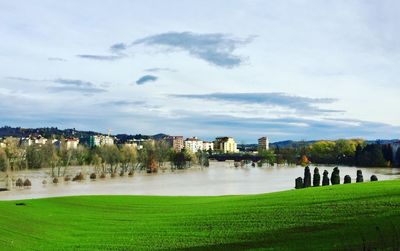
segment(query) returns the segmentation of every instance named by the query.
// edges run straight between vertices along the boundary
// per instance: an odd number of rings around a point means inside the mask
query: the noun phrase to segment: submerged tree
[[[301,166],[305,166],[309,164],[309,161],[307,156],[306,155],[302,155],[301,159],[300,159],[299,163]]]
[[[313,181],[313,186],[316,187],[316,186],[320,186],[320,182],[321,178],[319,173],[319,169],[316,167],[314,168]]]
[[[330,182],[328,175],[329,175],[328,171],[326,170],[325,169],[323,173],[322,186],[329,186]]]
[[[196,152],[196,155],[198,163],[201,167],[208,167],[209,165],[209,153],[205,150],[200,150]]]
[[[170,151],[171,147],[169,145],[165,140],[160,140],[162,141],[156,141],[154,146],[155,156],[155,160],[156,160],[158,164],[158,168],[160,168],[160,169],[164,167],[164,163],[168,161],[169,159]]]

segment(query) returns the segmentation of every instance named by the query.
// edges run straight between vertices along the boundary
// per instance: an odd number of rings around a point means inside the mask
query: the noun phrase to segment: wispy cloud
[[[144,101],[132,101],[122,100],[118,100],[116,101],[112,101],[101,103],[101,105],[106,106],[142,106],[146,104],[146,102]]]
[[[77,55],[77,57],[87,59],[103,61],[114,61],[120,59],[124,57],[123,55],[97,55],[83,54],[79,54],[81,55]]]
[[[48,60],[51,61],[55,61],[66,62],[67,60],[63,58],[57,57],[49,57]]]
[[[323,104],[329,104],[333,103],[337,101],[337,99],[327,98],[315,98],[296,96],[292,96],[285,93],[211,93],[209,94],[174,94],[169,96],[181,98],[200,99],[204,99],[238,103],[245,104],[258,104],[270,106],[274,106],[283,107],[302,112],[315,113],[326,113],[345,112],[340,110],[321,109],[316,105]]]
[[[156,76],[150,75],[145,75],[141,77],[136,81],[137,86],[138,85],[142,85],[148,82],[153,82],[157,80],[158,78]]]
[[[167,72],[176,72],[177,70],[165,67],[164,68],[162,67],[157,67],[155,68],[149,68],[144,70],[144,71],[149,72],[164,72],[162,71]]]
[[[124,43],[117,43],[115,44],[110,47],[110,51],[113,53],[117,53],[117,54],[122,52],[123,51],[127,49],[127,45]]]
[[[141,44],[151,46],[164,46],[168,48],[179,49],[187,52],[191,55],[206,61],[211,64],[222,67],[229,68],[236,67],[243,63],[243,57],[233,54],[236,49],[252,41],[253,37],[242,39],[235,38],[229,35],[220,33],[199,34],[190,32],[170,32],[166,33],[163,33],[142,38],[137,40],[132,43],[133,46]]]
[[[59,84],[59,86],[49,87],[47,88],[51,91],[56,92],[79,92],[88,95],[88,94],[92,94],[106,92],[106,90],[98,87],[94,84],[91,82],[79,80],[65,79],[56,79],[52,82]]]
[[[6,79],[18,81],[23,82],[44,82],[56,84],[56,86],[48,86],[47,89],[52,92],[77,92],[81,93],[85,95],[90,95],[92,94],[106,92],[107,90],[99,87],[95,84],[91,82],[82,80],[70,79],[59,78],[55,79],[35,79],[20,77],[7,77]]]

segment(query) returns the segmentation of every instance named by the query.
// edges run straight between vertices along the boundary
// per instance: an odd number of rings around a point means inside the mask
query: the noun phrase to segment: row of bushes
[[[32,186],[31,181],[28,179],[27,178],[24,182],[21,178],[18,178],[15,183],[15,186],[18,187],[28,187]],[[104,179],[102,178],[106,178],[106,174],[105,173],[101,173],[99,176],[95,173],[91,173],[88,177],[92,180],[94,180],[98,177]],[[72,178],[72,181],[80,181],[85,180],[85,177],[83,173],[81,172]],[[59,183],[59,177],[54,177],[52,181],[55,184]],[[67,176],[64,177],[64,181],[70,181],[71,179],[71,177],[67,175]],[[119,174],[119,176],[123,176],[126,174],[125,173],[121,171]],[[117,175],[115,173],[111,173],[111,176],[109,176],[113,178]],[[129,171],[131,172],[128,172],[128,176],[133,176],[133,172]],[[42,183],[43,184],[47,184],[47,180],[43,180]]]
[[[314,167],[314,173],[312,178],[309,166],[306,166],[304,172],[304,180],[301,176],[295,179],[295,188],[297,189],[311,187],[311,185],[315,187],[320,186],[321,182],[321,178],[318,167]],[[324,170],[322,180],[322,186],[327,186],[331,184],[334,185],[340,184],[340,171],[338,167],[335,167],[329,179],[329,172],[326,170]],[[358,183],[364,181],[362,171],[357,169],[357,175],[356,182]],[[349,174],[344,176],[343,184],[348,184],[352,182]],[[370,177],[370,181],[377,181],[378,179],[375,174]]]

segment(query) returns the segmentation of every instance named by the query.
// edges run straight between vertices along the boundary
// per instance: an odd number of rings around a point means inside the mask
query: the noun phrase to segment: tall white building
[[[194,153],[198,152],[200,149],[200,151],[203,150],[203,141],[198,139],[197,137],[191,137],[193,138],[188,138],[184,141],[184,145],[185,149],[186,149],[191,152]]]

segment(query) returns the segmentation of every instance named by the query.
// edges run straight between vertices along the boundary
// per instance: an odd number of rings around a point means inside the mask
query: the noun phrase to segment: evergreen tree
[[[310,187],[311,185],[311,174],[309,166],[306,166],[304,172],[304,185],[305,189],[306,187]]]
[[[357,170],[357,175],[356,182],[358,183],[363,182],[363,175],[361,170]]]
[[[331,181],[332,185],[335,185],[340,184],[340,176],[339,174],[340,172],[338,168],[339,167],[335,167],[333,170],[333,171],[331,175]]]
[[[396,152],[395,157],[395,162],[397,166],[400,166],[400,147],[399,147]]]
[[[349,175],[345,175],[344,179],[344,183],[342,184],[347,184],[351,183],[351,177]]]
[[[370,181],[378,181],[378,179],[376,175],[372,175],[370,179]]]
[[[356,166],[359,166],[360,165],[360,161],[362,152],[362,147],[359,143],[356,148],[355,157],[355,158],[354,162]]]
[[[303,186],[303,179],[300,177],[299,177],[295,179],[295,188],[297,189],[299,189],[303,188],[304,184]]]
[[[330,181],[328,175],[329,174],[327,170],[324,170],[323,174],[322,185],[323,186],[329,186]]]
[[[390,144],[386,144],[382,146],[382,151],[384,159],[391,164],[393,164],[394,160],[392,145]]]
[[[313,185],[314,187],[319,186],[320,186],[320,180],[321,178],[319,172],[319,170],[316,166],[314,170],[313,181]]]

